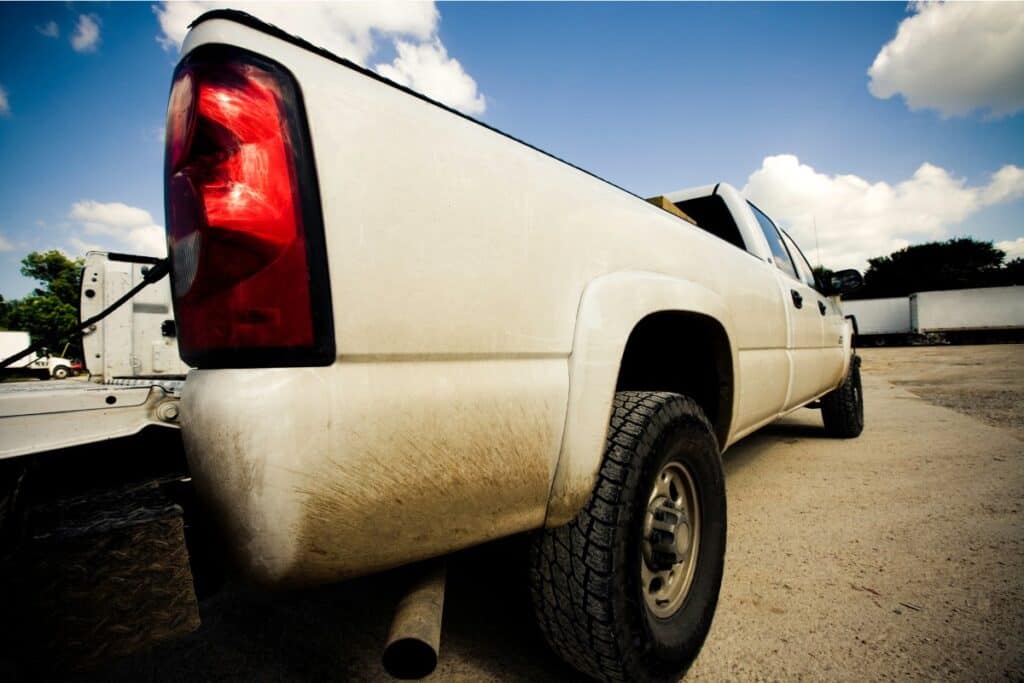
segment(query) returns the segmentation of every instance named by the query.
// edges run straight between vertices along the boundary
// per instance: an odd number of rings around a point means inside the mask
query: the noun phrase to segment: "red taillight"
[[[316,180],[298,92],[290,75],[282,68],[247,52],[217,46],[197,49],[179,65],[171,92],[167,125],[167,226],[181,354],[186,361],[203,367],[253,365],[320,364],[330,362],[334,349]]]

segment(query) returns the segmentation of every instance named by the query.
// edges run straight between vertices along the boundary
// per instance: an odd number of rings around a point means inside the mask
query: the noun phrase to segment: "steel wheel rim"
[[[685,466],[677,461],[665,464],[657,474],[648,499],[643,522],[640,559],[641,588],[646,606],[651,614],[659,618],[670,618],[681,608],[693,582],[699,552],[701,520],[697,491],[693,478]]]

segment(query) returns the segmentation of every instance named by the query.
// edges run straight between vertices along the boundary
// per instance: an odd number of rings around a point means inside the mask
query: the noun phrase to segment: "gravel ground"
[[[869,349],[863,354],[867,428],[859,440],[826,440],[817,411],[801,410],[736,445],[724,457],[729,493],[729,550],[721,600],[710,637],[687,680],[1024,680],[1024,346]],[[377,660],[400,585],[409,575],[399,571],[315,591],[266,595],[231,587],[202,603],[204,625],[197,633],[95,673],[89,680],[224,681],[388,680]],[[580,680],[546,650],[532,623],[521,574],[522,538],[461,553],[452,560],[441,659],[434,681],[567,681]]]
[[[928,401],[976,417],[993,426],[1010,428],[1024,438],[1024,344],[1004,345],[912,347],[884,349],[868,349],[863,352],[865,372],[878,375]]]

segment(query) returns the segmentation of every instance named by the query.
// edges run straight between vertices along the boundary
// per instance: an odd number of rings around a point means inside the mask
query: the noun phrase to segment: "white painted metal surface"
[[[0,459],[43,452],[132,435],[151,425],[177,428],[178,385],[126,387],[96,384],[80,380],[65,380],[49,382],[24,382],[0,384]]]
[[[844,314],[856,316],[859,335],[885,335],[908,334],[912,332],[910,296],[848,301],[842,301],[841,306]]]
[[[130,301],[93,326],[83,334],[83,350],[86,366],[94,377],[102,381],[118,377],[143,377],[184,376],[190,368],[180,359],[176,338],[163,334],[162,325],[174,319],[169,282],[167,278],[145,288]],[[83,321],[101,311],[143,280],[143,272],[151,264],[120,260],[111,260],[106,252],[91,251],[87,254],[82,286],[81,315]]]
[[[1014,286],[926,292],[914,294],[910,297],[913,331],[920,333],[977,330],[1002,330],[1024,328],[1024,286]]]
[[[302,91],[320,185],[338,358],[332,367],[191,371],[182,396],[183,435],[195,484],[231,532],[234,550],[254,575],[270,583],[322,581],[374,571],[570,518],[589,494],[602,452],[622,351],[636,323],[656,311],[686,311],[712,318],[727,331],[736,392],[724,446],[840,383],[850,357],[850,333],[834,302],[809,293],[799,326],[790,307],[794,282],[771,264],[766,242],[740,193],[722,184],[749,248],[735,247],[634,196],[503,135],[283,40],[222,18],[198,24],[185,41],[182,55],[207,42],[237,45],[276,60],[294,74]]]

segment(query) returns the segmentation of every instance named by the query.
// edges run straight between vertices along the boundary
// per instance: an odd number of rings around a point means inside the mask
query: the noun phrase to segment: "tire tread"
[[[614,613],[612,595],[615,585],[616,562],[622,562],[627,549],[614,547],[623,537],[620,527],[628,522],[627,509],[634,499],[647,456],[656,446],[654,434],[662,430],[648,428],[653,423],[664,426],[678,419],[697,421],[713,440],[714,431],[700,407],[689,397],[666,392],[622,391],[615,395],[604,457],[589,501],[570,524],[539,533],[532,546],[530,556],[530,578],[532,599],[539,626],[548,644],[567,662],[590,677],[609,683],[623,683],[633,679],[628,662],[636,654],[622,651],[625,615]]]
[[[830,436],[838,438],[854,438],[860,435],[864,428],[863,407],[863,394],[860,375],[860,357],[855,355],[852,360],[849,373],[841,386],[821,398],[821,410],[826,433]]]

